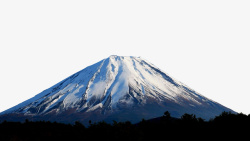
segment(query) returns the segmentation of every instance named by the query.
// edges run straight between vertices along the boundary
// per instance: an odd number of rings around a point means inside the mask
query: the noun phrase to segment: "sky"
[[[45,0],[41,1],[27,0],[13,0],[11,1],[0,1],[0,100],[0,112],[18,104],[30,98],[80,70],[112,55],[129,56],[137,56],[149,61],[174,78],[182,82],[203,95],[237,112],[241,112],[245,114],[250,114],[250,94],[249,90],[250,70],[250,17],[250,0],[208,0],[176,0],[172,1],[164,0],[70,0]]]

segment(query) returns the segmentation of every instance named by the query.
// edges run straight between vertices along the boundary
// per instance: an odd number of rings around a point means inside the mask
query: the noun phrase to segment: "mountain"
[[[147,61],[139,57],[127,57],[113,55],[74,74],[30,99],[11,108],[5,111],[0,114],[0,119],[4,119],[17,121],[26,119],[35,120],[46,120],[70,123],[77,120],[86,123],[90,120],[93,121],[103,121],[112,122],[113,120],[120,121],[124,121],[139,122],[142,118],[147,119],[161,116],[165,111],[169,111],[173,117],[179,117],[185,113],[195,114],[198,117],[206,119],[212,118],[224,111],[233,111],[225,107],[218,103],[207,98],[180,82],[171,77],[155,66]]]

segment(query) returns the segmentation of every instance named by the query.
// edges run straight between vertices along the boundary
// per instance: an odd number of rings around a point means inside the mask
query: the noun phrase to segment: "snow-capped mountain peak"
[[[178,117],[181,114],[185,112],[193,112],[206,118],[211,114],[210,117],[218,113],[228,109],[217,103],[201,95],[180,82],[174,79],[149,62],[139,57],[110,55],[111,56],[74,74],[48,89],[28,100],[20,104],[1,113],[2,114],[18,113],[20,114],[32,116],[59,115],[69,111],[76,113],[81,113],[91,117],[92,113],[98,113],[103,115],[103,119],[123,111],[128,111],[133,113],[133,109],[136,113],[140,109],[145,113],[137,117],[144,118],[155,116],[164,110],[168,110]],[[201,110],[206,110],[209,112],[204,114]],[[147,112],[152,112],[152,116]],[[158,111],[156,110],[158,106]],[[153,109],[157,111],[152,111]]]

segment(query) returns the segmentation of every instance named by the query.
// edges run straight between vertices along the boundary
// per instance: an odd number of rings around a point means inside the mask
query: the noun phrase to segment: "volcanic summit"
[[[194,114],[198,117],[206,119],[212,118],[224,111],[233,111],[218,103],[205,97],[187,86],[171,77],[155,66],[147,61],[139,57],[125,56],[119,56],[113,55],[76,73],[29,99],[1,113],[1,118],[3,118],[16,121],[25,119],[36,120],[47,120],[60,122],[71,123],[77,120],[86,123],[90,120],[95,121],[103,121],[112,122],[113,120],[120,121],[130,121],[133,123],[139,122],[143,118],[148,119],[162,116],[165,111],[169,111],[173,117],[179,117],[185,113]]]

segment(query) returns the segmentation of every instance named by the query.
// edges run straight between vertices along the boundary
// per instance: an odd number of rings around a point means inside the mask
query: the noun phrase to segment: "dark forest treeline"
[[[131,124],[129,121],[125,122],[117,122],[115,121],[111,124],[104,122],[93,123],[89,122],[89,126],[87,127],[76,121],[74,125],[51,122],[39,121],[41,122],[32,122],[27,120],[23,123],[17,122],[7,122],[5,121],[0,124],[0,141],[45,141],[69,140],[71,141],[75,140],[79,141],[90,140],[111,140],[122,141],[124,140],[129,141],[133,140],[137,141],[148,140],[169,140],[173,139],[178,140],[220,140],[234,139],[241,140],[239,139],[249,140],[250,132],[250,115],[239,114],[235,114],[224,112],[220,115],[209,121],[204,121],[203,119],[199,118],[192,114],[184,114],[180,119],[172,118],[169,112],[165,112],[163,116],[161,117],[149,120],[143,120],[137,124]]]

